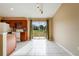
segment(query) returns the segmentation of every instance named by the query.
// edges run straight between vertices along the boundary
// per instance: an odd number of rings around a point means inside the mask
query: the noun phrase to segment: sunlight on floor
[[[33,39],[32,42],[32,48],[34,49],[32,49],[30,54],[28,55],[32,54],[30,55],[46,55],[46,39],[42,40],[38,39],[40,40],[36,39],[38,40]]]
[[[17,51],[11,55],[18,56],[68,56],[70,55],[61,48],[54,42],[52,41],[48,41],[47,39],[43,38],[43,37],[39,39],[38,37],[34,38],[29,42],[22,48]]]

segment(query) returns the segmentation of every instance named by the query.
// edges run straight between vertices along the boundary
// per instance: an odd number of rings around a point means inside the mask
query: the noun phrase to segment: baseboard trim
[[[57,45],[63,49],[71,56],[76,56],[70,52],[70,51],[60,44],[56,42]]]

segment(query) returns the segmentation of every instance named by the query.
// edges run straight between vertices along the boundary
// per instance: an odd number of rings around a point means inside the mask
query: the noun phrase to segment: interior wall
[[[31,18],[32,21],[45,21],[49,18]]]
[[[54,17],[53,18],[53,26],[54,30],[53,28],[53,34],[55,41],[63,46],[67,49],[73,54],[75,55],[79,55],[79,4],[62,4],[58,11],[56,13]]]
[[[52,18],[49,18],[48,21],[48,27],[49,33],[48,31],[49,36],[49,40],[53,40],[53,33],[52,35],[53,30],[53,26],[51,25],[53,25],[52,20],[53,22]]]

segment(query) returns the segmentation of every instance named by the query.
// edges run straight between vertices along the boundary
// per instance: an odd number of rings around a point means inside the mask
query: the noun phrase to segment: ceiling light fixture
[[[41,3],[37,3],[37,9],[39,9],[40,13],[43,14],[43,4]]]
[[[11,11],[15,10],[13,9],[15,8],[10,8]]]

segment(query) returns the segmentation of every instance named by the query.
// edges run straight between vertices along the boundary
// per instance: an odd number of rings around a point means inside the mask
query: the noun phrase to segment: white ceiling
[[[52,17],[58,9],[59,8],[61,4],[57,3],[43,3],[43,12],[45,13],[42,14],[40,13],[36,6],[36,3],[0,3],[0,16],[4,16],[15,17],[23,17],[36,18],[43,18]],[[15,8],[14,9],[12,12],[11,8]]]

